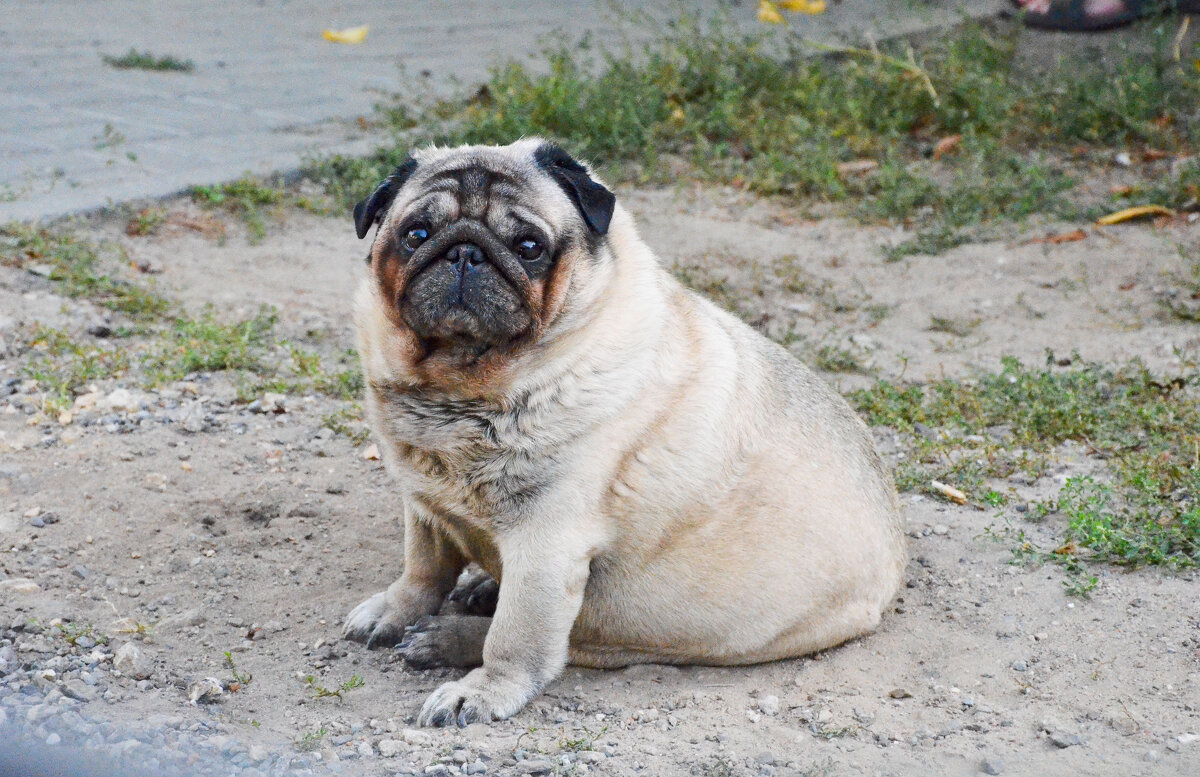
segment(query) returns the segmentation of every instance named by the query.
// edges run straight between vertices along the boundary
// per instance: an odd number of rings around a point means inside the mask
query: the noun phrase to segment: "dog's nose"
[[[485,255],[481,248],[474,244],[468,243],[464,243],[452,247],[446,254],[446,260],[453,264],[461,266],[467,265],[474,266],[485,262]]]

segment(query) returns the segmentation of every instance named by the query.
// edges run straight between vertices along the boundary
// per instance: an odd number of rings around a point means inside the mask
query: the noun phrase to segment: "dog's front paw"
[[[389,605],[387,591],[377,593],[355,607],[347,617],[343,630],[343,636],[347,639],[366,643],[369,649],[391,647],[399,643],[403,638],[405,628],[412,620],[408,615],[397,611]]]
[[[464,726],[477,722],[488,722],[507,718],[519,711],[539,691],[532,682],[491,676],[485,667],[473,671],[460,680],[444,684],[434,691],[425,703],[418,717],[418,724],[422,726],[442,726],[453,725]]]

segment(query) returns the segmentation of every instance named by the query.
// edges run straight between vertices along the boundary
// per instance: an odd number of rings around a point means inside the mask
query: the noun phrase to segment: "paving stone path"
[[[112,0],[102,3],[85,0],[6,0],[0,24],[0,221],[52,218],[133,199],[165,196],[193,185],[229,181],[247,172],[262,173],[295,169],[307,155],[367,150],[375,141],[358,123],[382,97],[411,90],[445,89],[483,79],[489,65],[512,58],[538,62],[542,36],[561,30],[573,38],[589,30],[600,44],[653,36],[656,25],[629,22],[640,11],[661,19],[678,12],[672,3],[626,0],[622,13],[603,0],[539,0],[525,3],[472,0],[412,2],[277,0],[196,3],[185,0]],[[954,24],[966,14],[976,17],[994,14],[1004,3],[1000,0],[835,0],[824,15],[801,18],[807,35],[831,43],[848,34],[881,36]],[[119,56],[132,48],[193,61],[195,69],[188,73],[120,70],[103,63],[102,55]],[[360,45],[341,45],[322,40],[322,29],[370,25],[368,39]],[[746,30],[756,26],[754,1],[744,0],[730,9],[731,21]],[[682,5],[708,14],[722,5],[714,0],[696,0]]]

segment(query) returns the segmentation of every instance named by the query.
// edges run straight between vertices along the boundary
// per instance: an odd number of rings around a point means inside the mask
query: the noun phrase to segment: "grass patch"
[[[913,53],[903,41],[819,58],[797,37],[788,38],[784,57],[769,32],[740,38],[718,19],[709,25],[685,18],[640,51],[598,52],[587,46],[560,46],[547,50],[548,70],[533,70],[516,61],[493,70],[486,84],[469,99],[387,107],[379,115],[404,137],[403,148],[387,148],[363,159],[333,158],[314,163],[307,172],[347,206],[364,195],[403,158],[410,143],[505,143],[533,133],[554,137],[598,165],[632,181],[675,181],[680,160],[686,161],[695,177],[789,198],[854,201],[847,209],[864,219],[901,221],[915,229],[915,239],[891,250],[891,257],[940,251],[975,237],[981,225],[1022,219],[1035,212],[1071,217],[1080,211],[1069,195],[1074,185],[1072,170],[1048,160],[1065,157],[1086,160],[1117,148],[1141,147],[1174,154],[1188,153],[1197,142],[1200,72],[1178,66],[1165,49],[1153,56],[1127,51],[1096,62],[1070,62],[1037,74],[1016,55],[1021,25],[997,29],[970,24],[927,42]],[[1187,182],[1179,189],[1147,191],[1150,199],[1177,203],[1191,191]],[[876,165],[873,173],[842,173],[838,166],[868,160]],[[1140,166],[1148,187],[1161,176],[1155,165]]]
[[[334,697],[341,699],[344,693],[363,687],[365,683],[364,679],[359,675],[355,674],[348,680],[343,683],[335,689],[327,689],[316,682],[316,678],[312,675],[306,676],[306,685],[312,689],[316,698],[325,698]]]
[[[1020,469],[1035,477],[1043,474],[1046,458],[1056,446],[1074,440],[1107,460],[1113,482],[1101,483],[1086,479],[1069,481],[1055,500],[1036,507],[1035,515],[1059,512],[1068,519],[1067,542],[1057,555],[1127,565],[1192,566],[1200,562],[1200,374],[1193,373],[1167,378],[1153,374],[1138,361],[1116,368],[1091,363],[1058,370],[1050,353],[1043,368],[1026,367],[1014,358],[1004,358],[1000,371],[968,382],[944,380],[922,385],[900,385],[881,380],[871,389],[854,392],[850,397],[871,424],[891,426],[912,436],[915,452],[897,472],[897,485],[910,490],[926,489],[932,479],[955,484],[979,501],[988,501],[987,480],[1007,477]]]
[[[101,246],[62,232],[55,232],[19,225],[11,225],[0,230],[0,263],[23,269],[57,282],[61,293],[73,298],[86,298],[103,307],[141,319],[152,319],[163,315],[169,308],[168,301],[149,288],[114,277],[102,271]],[[119,261],[128,260],[119,249],[109,249],[117,252]]]
[[[199,317],[179,317],[164,334],[156,347],[143,357],[143,364],[150,382],[156,384],[182,379],[195,372],[241,371],[256,372],[264,369],[266,352],[271,342],[269,337],[276,322],[274,309],[263,307],[253,318],[227,323],[218,321],[213,311],[208,309]]]
[[[29,344],[35,356],[23,366],[24,375],[37,381],[41,392],[41,411],[50,415],[56,415],[70,409],[77,393],[90,383],[99,379],[119,377],[127,373],[131,366],[128,350],[96,343],[82,343],[75,341],[65,330],[36,326],[31,335]]]
[[[192,72],[196,66],[191,59],[182,59],[169,55],[157,56],[148,51],[140,52],[131,47],[127,53],[119,56],[101,55],[103,62],[112,67],[119,69],[131,69],[164,72]]]
[[[266,236],[266,217],[271,210],[279,208],[289,196],[283,187],[271,184],[247,175],[231,183],[209,186],[196,186],[191,191],[192,200],[211,209],[221,209],[239,218],[246,226],[251,243],[261,242]]]

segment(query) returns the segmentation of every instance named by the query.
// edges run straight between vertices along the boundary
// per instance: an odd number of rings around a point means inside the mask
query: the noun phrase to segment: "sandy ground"
[[[1088,600],[1066,596],[1058,568],[1012,565],[1009,545],[988,536],[1012,523],[1049,546],[1059,524],[1026,524],[1016,511],[953,505],[918,495],[902,496],[911,554],[906,586],[877,633],[820,655],[745,669],[645,667],[607,672],[571,668],[529,707],[508,721],[456,730],[412,730],[422,699],[453,671],[411,671],[394,656],[340,641],[340,623],[350,607],[397,576],[403,535],[382,466],[321,424],[341,403],[322,397],[289,397],[282,413],[257,413],[233,401],[235,388],[217,376],[145,395],[141,414],[116,408],[89,425],[29,424],[27,394],[0,397],[0,711],[35,745],[101,720],[98,731],[77,738],[108,758],[117,739],[154,731],[165,763],[177,730],[209,743],[184,769],[217,773],[486,774],[806,775],[1195,775],[1200,764],[1200,575],[1099,568],[1100,584]],[[1021,237],[885,264],[879,248],[905,238],[900,230],[800,218],[785,207],[728,190],[632,191],[622,197],[663,259],[803,356],[829,345],[848,350],[879,377],[918,379],[997,368],[1002,353],[1040,364],[1046,349],[1111,363],[1137,357],[1164,371],[1200,356],[1200,328],[1167,315],[1161,303],[1200,253],[1200,222],[1099,229],[1077,224],[1030,225]],[[126,238],[118,221],[91,221],[84,231],[123,242],[132,258],[161,270],[157,284],[195,310],[212,303],[223,316],[275,305],[284,334],[329,350],[353,345],[347,304],[366,253],[348,222],[292,213],[259,245],[249,245],[234,226],[224,243],[179,227],[150,238]],[[36,320],[81,332],[103,314],[87,303],[64,300],[41,277],[0,267],[0,305],[8,339]],[[1069,445],[1051,475],[1037,482],[997,482],[1013,505],[1050,495],[1066,476],[1103,466]],[[190,704],[187,687],[201,678],[232,679],[224,652],[253,680],[209,703]],[[108,645],[73,646],[40,630],[59,618],[109,633]],[[18,377],[24,358],[10,349],[0,362],[0,383]],[[358,674],[362,687],[319,699],[307,676],[330,690]],[[880,447],[894,462],[904,451],[893,432],[877,430]],[[1060,244],[1030,241],[1083,226],[1086,239]],[[204,420],[186,431],[181,414],[200,399]],[[871,381],[865,374],[829,376],[845,390]],[[112,662],[127,642],[138,648],[137,661]],[[953,322],[958,335],[931,329],[933,317]],[[82,677],[92,692],[58,692]],[[120,383],[108,380],[97,387],[107,397]]]

